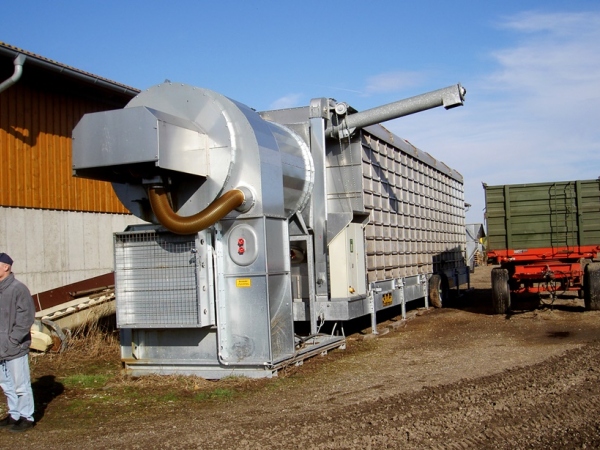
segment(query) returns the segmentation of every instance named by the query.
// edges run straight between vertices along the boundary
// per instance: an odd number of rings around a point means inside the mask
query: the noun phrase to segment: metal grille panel
[[[370,220],[365,229],[368,282],[381,281],[392,278],[411,276],[463,266],[466,241],[464,214],[464,188],[460,181],[418,159],[417,155],[411,155],[367,132],[362,132],[362,172],[363,200],[366,211],[370,212]]]
[[[197,254],[194,236],[180,236],[152,231],[115,233],[115,283],[117,306],[117,322],[119,327],[137,328],[141,327],[149,328],[200,327],[197,281]]]

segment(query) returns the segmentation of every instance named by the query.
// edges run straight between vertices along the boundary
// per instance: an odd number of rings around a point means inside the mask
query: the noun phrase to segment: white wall
[[[0,251],[9,254],[14,261],[13,270],[17,278],[28,286],[32,294],[44,291],[114,271],[113,233],[123,231],[127,225],[145,223],[139,219],[131,215],[58,211],[0,207]]]

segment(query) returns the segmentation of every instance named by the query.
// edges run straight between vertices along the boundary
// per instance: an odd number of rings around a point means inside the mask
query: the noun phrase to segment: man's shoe
[[[33,428],[34,424],[35,423],[22,417],[8,430],[11,432],[23,432]]]
[[[0,428],[6,428],[14,425],[17,424],[18,420],[13,419],[12,416],[8,415],[4,418],[5,419],[0,420]]]

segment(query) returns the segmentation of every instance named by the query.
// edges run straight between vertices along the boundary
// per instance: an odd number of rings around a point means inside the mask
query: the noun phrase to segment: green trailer
[[[563,291],[577,291],[585,300],[586,309],[600,309],[600,264],[594,262],[600,250],[600,180],[579,180],[575,181],[489,186],[484,184],[486,204],[486,217],[488,244],[487,253],[489,263],[501,266],[492,270],[492,285],[494,312],[506,313],[511,307],[510,294],[528,292],[549,293],[552,298]]]

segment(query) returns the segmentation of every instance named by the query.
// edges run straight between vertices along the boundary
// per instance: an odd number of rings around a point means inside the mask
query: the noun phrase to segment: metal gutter
[[[26,57],[23,53],[17,55],[13,61],[14,65],[14,72],[12,76],[0,84],[0,93],[15,84],[20,78],[22,74],[23,70],[23,65],[25,61]]]
[[[128,95],[133,97],[140,93],[140,90],[124,85],[112,81],[65,65],[17,48],[4,43],[0,41],[0,56],[7,56],[11,58],[16,58],[22,55],[24,59],[27,55],[27,65],[31,64],[46,70],[52,71],[84,82],[90,84],[116,92]]]

